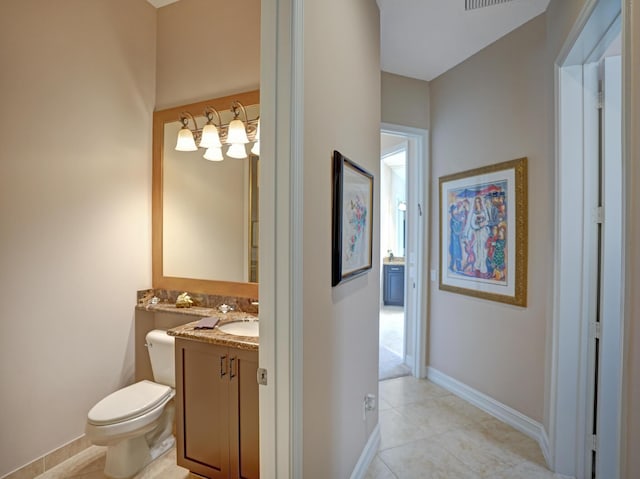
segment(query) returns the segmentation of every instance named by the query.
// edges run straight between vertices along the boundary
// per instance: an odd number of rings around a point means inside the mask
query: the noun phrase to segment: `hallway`
[[[383,306],[380,311],[380,315],[379,360],[379,381],[404,376],[411,374],[410,368],[403,361],[404,337],[405,320],[404,315],[404,308],[401,306]]]
[[[559,478],[546,468],[544,459],[536,442],[523,434],[429,381],[408,376],[379,382],[379,399],[381,438],[380,448],[366,475],[366,479],[490,479],[548,479]]]

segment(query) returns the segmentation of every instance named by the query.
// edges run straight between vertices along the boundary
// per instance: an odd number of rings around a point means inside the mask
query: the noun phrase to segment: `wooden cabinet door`
[[[230,429],[230,452],[231,474],[232,479],[258,479],[260,470],[259,463],[259,387],[257,381],[258,355],[257,351],[249,351],[237,349],[230,349],[230,398],[231,402]]]
[[[230,413],[229,390],[229,349],[205,343],[176,338],[176,404],[178,413],[176,418],[177,432],[177,463],[195,473],[213,479],[230,477],[229,450],[229,417]]]

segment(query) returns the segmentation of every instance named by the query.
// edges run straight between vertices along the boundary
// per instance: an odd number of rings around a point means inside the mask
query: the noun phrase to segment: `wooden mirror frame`
[[[246,283],[225,281],[164,276],[163,267],[163,172],[164,128],[166,123],[178,121],[182,111],[203,112],[206,106],[210,106],[220,111],[228,110],[232,101],[237,100],[246,106],[260,104],[259,90],[252,91],[189,104],[163,110],[155,111],[153,116],[152,185],[152,283],[154,289],[160,289],[175,290],[217,295],[258,299],[258,283]]]

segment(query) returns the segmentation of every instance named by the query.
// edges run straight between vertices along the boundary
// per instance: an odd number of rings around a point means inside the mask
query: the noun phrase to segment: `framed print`
[[[439,289],[490,300],[526,307],[527,291],[527,228],[528,216],[527,193],[527,158],[523,158],[442,177],[439,180],[440,254]]]
[[[333,152],[333,193],[332,228],[332,287],[343,281],[362,274],[372,268],[372,232],[373,210],[373,175],[342,155],[337,151]]]

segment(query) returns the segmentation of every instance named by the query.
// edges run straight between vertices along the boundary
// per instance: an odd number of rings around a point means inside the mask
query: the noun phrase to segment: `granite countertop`
[[[222,332],[217,327],[213,329],[194,329],[198,321],[194,321],[168,330],[170,336],[189,339],[218,345],[231,347],[248,350],[259,350],[259,337],[253,337],[233,335]],[[181,312],[180,310],[198,309],[201,312],[185,313],[203,317],[212,316],[221,319],[219,324],[223,324],[237,320],[242,320],[248,318],[253,318],[257,319],[257,317],[251,314],[242,312],[229,312],[225,314],[209,308],[176,308],[172,305],[164,305],[167,306],[173,306],[175,312]],[[158,310],[157,305],[154,305],[153,309]],[[201,313],[207,310],[207,314]]]
[[[383,260],[383,264],[388,265],[404,265],[405,263],[405,258],[403,257],[394,257],[391,261],[389,257],[385,257]]]
[[[172,303],[157,303],[155,304],[140,304],[136,305],[136,309],[145,311],[164,312],[189,316],[199,317],[216,316],[214,315],[219,314],[218,309],[198,306],[194,306],[187,308],[178,308]],[[232,311],[226,314],[234,314]],[[246,314],[245,312],[240,314]]]

